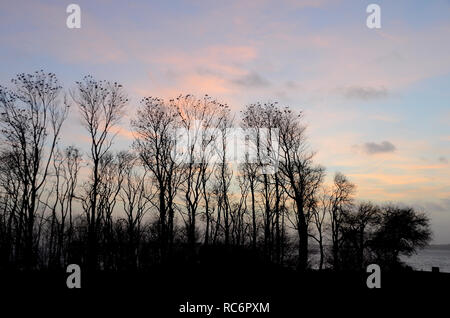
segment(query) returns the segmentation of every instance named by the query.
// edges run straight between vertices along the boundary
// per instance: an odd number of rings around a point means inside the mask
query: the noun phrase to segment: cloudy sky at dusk
[[[66,24],[66,8],[70,1],[0,1],[0,85],[8,85],[14,74],[42,69],[55,73],[67,89],[86,74],[123,83],[131,99],[127,117],[131,117],[140,99],[145,96],[174,97],[181,93],[208,94],[238,110],[248,103],[259,101],[276,101],[304,111],[311,145],[317,152],[317,162],[325,166],[330,177],[336,171],[343,171],[358,187],[358,198],[380,202],[393,201],[411,204],[428,212],[432,219],[435,243],[450,243],[450,1],[373,1],[381,6],[381,29],[366,28],[366,8],[370,1],[295,0],[253,1],[72,1],[81,7],[81,29],[67,29]],[[68,145],[83,139],[83,133],[74,108],[63,133],[62,143]],[[129,118],[124,118],[118,145],[124,147],[131,142],[132,135],[127,134]]]

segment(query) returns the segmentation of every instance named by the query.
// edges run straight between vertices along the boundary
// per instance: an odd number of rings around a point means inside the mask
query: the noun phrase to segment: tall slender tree
[[[18,209],[19,225],[18,232],[20,249],[22,249],[25,267],[31,270],[36,264],[36,249],[39,244],[39,236],[35,236],[34,232],[39,209],[39,199],[44,187],[55,151],[62,125],[67,116],[69,105],[62,97],[62,89],[54,73],[45,73],[41,70],[31,74],[19,74],[12,81],[13,87],[9,89],[4,87],[0,87],[0,107],[1,111],[0,120],[4,150],[15,165],[16,178],[20,181],[19,191],[21,196],[16,208]]]
[[[113,143],[114,136],[112,129],[120,120],[123,114],[124,109],[128,102],[128,99],[122,86],[116,82],[100,81],[96,80],[91,76],[85,76],[82,81],[76,82],[76,89],[71,92],[72,98],[77,105],[81,116],[81,122],[89,134],[90,142],[90,153],[89,153],[91,173],[88,181],[85,185],[85,200],[83,200],[83,207],[86,215],[88,226],[88,266],[90,270],[95,270],[98,264],[97,260],[98,250],[98,235],[100,231],[102,219],[102,211],[99,207],[100,203],[99,199],[101,182],[105,175],[102,175],[101,167]]]

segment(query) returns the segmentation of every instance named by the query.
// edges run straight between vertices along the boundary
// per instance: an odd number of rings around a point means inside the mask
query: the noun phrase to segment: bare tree
[[[224,243],[227,247],[230,243],[231,225],[232,220],[231,219],[232,215],[230,197],[230,189],[233,179],[233,172],[229,165],[228,159],[228,155],[231,149],[229,149],[231,143],[229,143],[231,123],[226,117],[220,125],[218,133],[220,139],[218,153],[220,159],[216,171],[217,193],[217,213],[223,215],[223,225],[218,221],[217,225],[222,225],[222,229],[224,234]]]
[[[186,226],[188,244],[193,248],[197,241],[197,226],[196,222],[198,213],[199,206],[204,195],[202,189],[205,179],[205,175],[210,166],[210,161],[213,154],[212,146],[217,134],[222,133],[221,137],[226,138],[223,134],[229,128],[230,122],[228,118],[229,110],[228,106],[217,101],[206,95],[202,98],[198,99],[191,95],[184,95],[172,100],[172,104],[176,107],[183,130],[187,135],[187,142],[184,148],[184,158],[183,163],[184,181],[182,184],[182,188],[187,211]],[[226,197],[222,197],[224,201],[221,202],[227,214],[229,210],[229,204]],[[222,188],[222,194],[225,189],[226,188]],[[222,146],[227,144],[222,142]],[[225,155],[221,151],[220,155]],[[223,183],[222,186],[227,187]]]
[[[257,247],[257,239],[258,227],[256,205],[256,194],[258,191],[259,178],[258,177],[259,166],[257,163],[249,162],[248,156],[247,156],[244,163],[241,164],[240,169],[244,179],[248,181],[248,191],[250,192],[251,220],[251,244],[254,251]]]
[[[273,141],[279,139],[279,128],[282,113],[276,103],[258,103],[248,105],[243,113],[243,127],[246,131],[253,150],[256,154],[256,162],[252,164],[248,159],[244,166],[244,171],[250,180],[250,188],[252,200],[253,240],[253,246],[256,247],[256,225],[255,206],[254,202],[255,198],[255,190],[259,189],[259,196],[263,199],[264,213],[263,221],[264,227],[264,246],[265,254],[270,258],[275,258],[278,263],[281,259],[282,233],[283,230],[280,224],[283,208],[279,205],[283,201],[284,190],[281,183],[282,181],[278,172],[278,159],[276,156],[278,152],[278,143]]]
[[[248,208],[247,204],[250,185],[249,179],[248,181],[245,176],[237,176],[240,191],[239,192],[239,198],[234,201],[231,206],[230,216],[231,218],[231,231],[232,241],[234,245],[240,246],[245,244],[248,237],[250,237],[250,226],[251,222],[248,218]]]
[[[138,153],[140,159],[148,170],[156,188],[156,202],[151,201],[152,205],[158,210],[158,232],[160,243],[160,256],[162,260],[166,260],[171,251],[174,237],[175,199],[181,179],[180,163],[176,161],[175,150],[176,145],[174,136],[176,131],[180,126],[178,112],[174,105],[158,98],[149,97],[142,100],[136,118],[132,121],[132,125],[136,133],[136,138],[134,143],[134,147]]]
[[[324,186],[322,186],[317,196],[317,200],[312,207],[311,212],[311,221],[315,229],[315,233],[309,233],[310,237],[314,239],[317,243],[319,247],[319,256],[320,254],[319,263],[319,270],[322,270],[323,268],[325,257],[324,242],[325,244],[325,228],[327,219],[325,218],[328,216],[330,209],[330,203],[328,189]]]
[[[97,235],[100,229],[102,218],[99,209],[99,191],[103,176],[101,173],[101,164],[111,147],[114,135],[112,135],[111,129],[118,123],[122,115],[128,100],[122,86],[116,82],[112,83],[107,81],[98,81],[89,76],[85,76],[82,81],[76,83],[76,88],[71,94],[74,101],[77,105],[81,116],[82,124],[89,133],[90,141],[90,149],[91,171],[90,180],[85,184],[86,194],[83,206],[87,218],[88,228],[88,267],[92,270],[97,267]]]
[[[23,226],[23,211],[21,210],[22,204],[21,200],[22,196],[22,187],[23,185],[18,176],[19,172],[14,155],[8,150],[2,150],[0,161],[0,186],[1,192],[0,196],[1,212],[1,238],[0,242],[1,262],[4,267],[11,265],[19,261],[18,256],[22,250]]]
[[[314,153],[308,150],[305,132],[306,127],[301,122],[303,113],[295,114],[288,108],[283,110],[280,125],[280,152],[279,169],[286,181],[282,184],[287,194],[294,202],[295,211],[293,224],[298,234],[299,242],[299,255],[298,270],[305,270],[308,265],[308,244],[309,232],[308,225],[313,208],[316,201],[316,194],[323,180],[324,170],[322,167],[314,165],[313,161]]]
[[[362,202],[347,212],[344,216],[343,223],[341,229],[342,242],[339,250],[340,263],[347,263],[345,268],[351,268],[348,263],[353,263],[354,265],[352,269],[363,271],[366,265],[365,262],[367,258],[368,251],[372,238],[372,234],[377,227],[381,220],[381,209],[376,205],[370,202]],[[343,244],[346,253],[341,252]]]
[[[61,87],[54,73],[45,73],[41,70],[32,74],[20,74],[12,80],[13,88],[0,87],[0,107],[1,111],[0,122],[2,129],[3,147],[8,149],[8,153],[14,161],[16,166],[17,177],[21,184],[20,188],[21,194],[19,212],[20,223],[18,231],[23,234],[24,244],[24,260],[26,268],[31,269],[36,263],[36,248],[39,243],[39,237],[34,235],[34,229],[39,208],[39,198],[45,184],[57,143],[61,127],[68,113],[68,104],[61,100]]]
[[[53,163],[54,185],[51,190],[54,199],[53,204],[50,208],[52,214],[51,219],[49,245],[50,259],[49,261],[50,265],[59,268],[62,262],[67,256],[64,249],[70,244],[73,231],[73,200],[75,197],[78,181],[78,176],[81,166],[81,155],[79,149],[73,146],[68,146],[63,153],[58,150],[55,155]]]
[[[97,211],[101,219],[101,233],[102,255],[103,264],[105,269],[112,269],[116,264],[116,257],[115,252],[117,245],[115,234],[115,220],[113,213],[115,210],[118,200],[125,178],[130,159],[129,153],[122,151],[115,154],[109,152],[105,154],[100,161],[100,166],[99,170],[102,177],[98,189],[98,206]]]
[[[124,211],[126,215],[127,235],[128,240],[127,253],[126,257],[131,268],[135,269],[138,267],[139,261],[138,257],[139,255],[138,251],[141,239],[141,224],[143,218],[150,208],[150,200],[153,200],[151,189],[151,183],[149,187],[146,183],[148,170],[138,165],[140,160],[129,153],[125,169],[125,180],[120,193]]]
[[[355,189],[355,185],[348,180],[346,176],[339,172],[335,174],[333,187],[332,188],[330,198],[330,219],[331,227],[332,247],[333,267],[336,271],[340,269],[339,254],[341,243],[341,233],[342,235],[341,226],[353,205]]]

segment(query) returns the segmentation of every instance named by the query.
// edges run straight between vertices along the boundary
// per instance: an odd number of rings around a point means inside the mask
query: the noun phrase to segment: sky
[[[304,112],[311,148],[317,152],[316,161],[326,167],[329,179],[337,171],[343,172],[356,184],[358,199],[379,202],[399,202],[413,206],[430,215],[435,243],[450,243],[450,0],[416,1],[409,0],[373,1],[381,7],[381,29],[368,29],[366,8],[372,1],[304,0],[258,0],[222,1],[203,0],[139,1],[61,1],[10,1],[0,0],[0,85],[8,86],[15,74],[43,69],[55,73],[66,89],[74,88],[74,82],[91,73],[97,79],[117,81],[124,85],[130,97],[128,110],[118,128],[117,148],[126,147],[133,141],[128,125],[143,96],[172,98],[181,94],[210,95],[237,111],[249,103],[275,101]],[[76,110],[72,110],[63,130],[61,143],[67,145],[86,141]],[[66,8],[72,2],[81,7],[81,29],[68,29]]]

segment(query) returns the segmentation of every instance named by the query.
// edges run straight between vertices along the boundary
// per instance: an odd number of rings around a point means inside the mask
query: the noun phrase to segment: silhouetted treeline
[[[342,173],[337,173],[331,186],[324,183],[325,169],[314,162],[314,154],[307,141],[302,113],[275,103],[259,103],[246,105],[237,120],[228,106],[208,96],[197,98],[191,95],[183,95],[168,101],[154,97],[143,98],[130,124],[134,137],[132,148],[118,152],[113,149],[113,142],[119,122],[130,105],[123,85],[86,77],[65,94],[54,74],[41,71],[31,74],[20,74],[12,80],[10,88],[0,86],[0,124],[2,129],[0,155],[0,267],[16,269],[59,269],[71,263],[76,263],[94,270],[120,270],[143,269],[172,262],[197,262],[209,256],[214,258],[214,246],[219,251],[236,249],[273,263],[305,270],[310,267],[361,270],[372,261],[389,268],[401,265],[399,255],[411,253],[427,244],[431,236],[428,217],[409,208],[394,205],[378,206],[369,202],[358,203],[355,199],[355,186]],[[76,146],[62,147],[62,131],[70,135],[70,128],[63,126],[70,109],[79,114],[89,149],[85,154]],[[230,146],[226,141],[234,127],[241,127],[246,133],[246,142],[253,151],[254,159],[247,155],[241,163],[232,165],[229,160]],[[180,131],[186,133],[190,142],[179,149]],[[311,251],[317,251],[317,265],[311,261]]]

